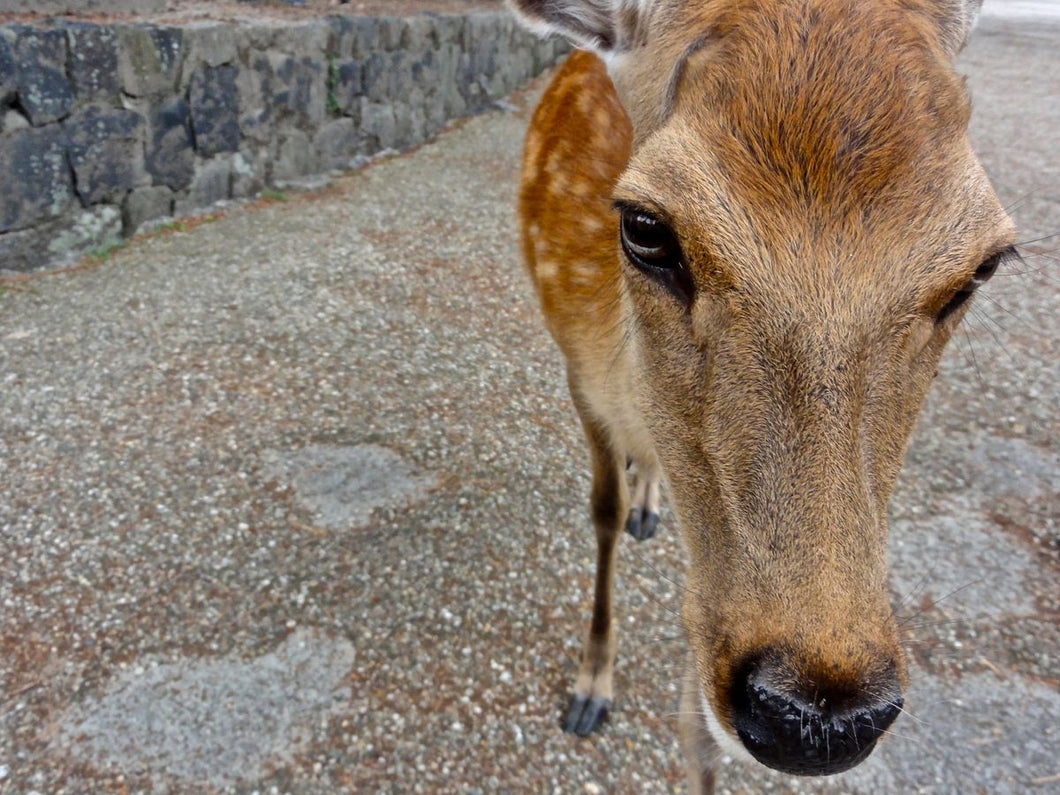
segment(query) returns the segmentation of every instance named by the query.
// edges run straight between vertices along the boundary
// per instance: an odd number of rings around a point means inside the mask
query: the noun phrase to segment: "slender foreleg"
[[[612,707],[615,643],[611,610],[612,589],[617,541],[626,515],[629,498],[624,471],[625,453],[617,448],[605,424],[593,414],[574,377],[569,376],[572,397],[582,422],[592,461],[591,515],[597,542],[597,561],[593,613],[572,698],[563,721],[564,731],[582,736],[588,735],[601,724]]]

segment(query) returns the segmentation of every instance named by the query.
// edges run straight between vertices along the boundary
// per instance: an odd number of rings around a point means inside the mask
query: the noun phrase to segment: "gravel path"
[[[675,737],[676,677],[683,650],[677,621],[680,554],[669,515],[658,538],[622,548],[615,610],[620,618],[617,711],[603,734],[582,742],[557,729],[587,613],[594,550],[586,514],[587,466],[557,352],[546,336],[517,255],[512,208],[526,106],[477,118],[420,150],[342,178],[326,190],[230,211],[221,219],[139,241],[84,269],[7,283],[0,307],[0,792],[218,791],[263,792],[664,792],[678,787],[683,774]],[[896,602],[904,597],[913,680],[907,717],[865,766],[817,783],[727,765],[721,787],[729,792],[1056,792],[1060,788],[1058,574],[1060,272],[1053,239],[1025,245],[1027,263],[995,278],[950,352],[924,412],[892,510]],[[976,104],[974,138],[1027,241],[1060,231],[1060,174],[1054,134],[1060,127],[1060,28],[1038,20],[987,18],[965,59]]]

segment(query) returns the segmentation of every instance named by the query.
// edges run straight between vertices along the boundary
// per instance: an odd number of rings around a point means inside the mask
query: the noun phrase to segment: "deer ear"
[[[594,52],[605,59],[630,45],[630,41],[636,37],[639,25],[647,15],[651,0],[508,0],[508,4],[527,26],[543,35],[558,33],[577,46]]]
[[[943,45],[950,55],[955,57],[963,48],[968,40],[977,20],[983,0],[932,0],[938,16],[941,38]]]

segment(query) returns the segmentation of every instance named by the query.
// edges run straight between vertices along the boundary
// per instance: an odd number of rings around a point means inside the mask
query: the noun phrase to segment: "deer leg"
[[[688,791],[690,795],[712,795],[715,790],[715,777],[720,754],[718,746],[708,731],[704,723],[699,695],[699,687],[694,663],[690,654],[683,682],[679,716],[679,730],[687,769]]]
[[[612,586],[617,542],[628,502],[628,493],[623,468],[625,454],[616,449],[609,431],[589,410],[574,381],[570,378],[572,395],[582,421],[592,460],[591,514],[597,542],[597,562],[592,619],[572,697],[562,723],[564,732],[586,737],[603,722],[612,706],[613,688],[612,678],[615,647],[611,613]]]
[[[638,541],[646,540],[654,535],[659,522],[660,489],[661,471],[655,456],[651,454],[634,458],[634,483],[632,501],[625,525],[625,530]]]

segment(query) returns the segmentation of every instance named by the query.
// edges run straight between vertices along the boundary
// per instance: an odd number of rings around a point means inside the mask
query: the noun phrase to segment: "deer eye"
[[[675,269],[681,264],[682,252],[675,234],[667,224],[654,216],[640,209],[631,207],[622,207],[621,212],[621,241],[623,250],[632,263],[642,269]]]
[[[941,323],[962,307],[977,289],[988,281],[996,272],[1001,262],[1010,256],[1015,256],[1015,250],[1010,248],[996,254],[986,259],[976,270],[973,275],[950,299],[942,308],[936,316],[936,323]]]

